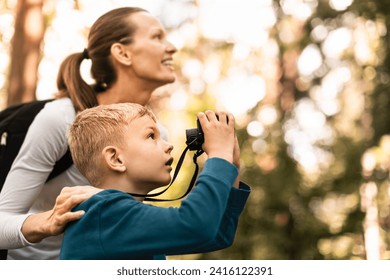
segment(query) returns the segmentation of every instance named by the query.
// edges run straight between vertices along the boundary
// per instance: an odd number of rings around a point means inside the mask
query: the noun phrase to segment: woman
[[[73,207],[100,190],[90,187],[78,187],[62,188],[66,186],[80,186],[89,184],[74,166],[51,180],[45,183],[56,161],[64,155],[67,149],[67,139],[66,135],[68,127],[74,120],[76,112],[101,104],[107,104],[123,102],[130,102],[146,105],[155,89],[175,80],[172,56],[178,50],[166,40],[166,33],[160,22],[143,9],[126,7],[113,10],[100,17],[91,28],[88,39],[88,47],[82,52],[69,55],[61,65],[57,79],[58,93],[56,100],[47,104],[37,116],[30,128],[22,147],[6,180],[0,195],[0,249],[8,249],[8,259],[58,259],[63,229],[68,222],[79,219],[84,212],[69,212]],[[85,59],[92,59],[91,74],[97,83],[92,86],[86,84],[80,74],[80,64]]]

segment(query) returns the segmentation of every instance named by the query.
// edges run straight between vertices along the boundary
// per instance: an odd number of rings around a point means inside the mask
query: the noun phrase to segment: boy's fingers
[[[207,110],[205,113],[207,117],[210,122],[213,121],[217,121],[217,116],[215,112],[210,110]]]
[[[228,124],[233,127],[235,126],[235,119],[233,114],[229,113],[227,115],[228,120]]]
[[[207,122],[207,121],[210,122],[218,121],[222,123],[227,123],[229,126],[234,127],[234,122],[235,122],[233,114],[224,112],[225,111],[215,112],[210,110],[206,110],[208,111],[198,113],[198,119],[200,120],[201,124]]]
[[[207,122],[207,118],[206,116],[203,112],[199,112],[197,116],[201,125],[205,124],[206,120]]]
[[[221,111],[222,112],[217,112],[216,115],[217,115],[220,122],[224,123],[228,123],[227,114],[225,112]]]

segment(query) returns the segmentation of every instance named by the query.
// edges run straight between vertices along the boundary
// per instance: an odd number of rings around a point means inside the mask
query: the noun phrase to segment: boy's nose
[[[167,151],[168,153],[172,152],[173,148],[174,148],[173,145],[169,144],[168,143],[168,147]]]

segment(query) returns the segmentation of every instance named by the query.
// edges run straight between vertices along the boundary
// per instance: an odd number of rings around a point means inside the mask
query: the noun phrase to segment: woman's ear
[[[131,54],[130,52],[125,45],[119,43],[115,43],[111,45],[111,54],[115,61],[128,66],[131,65]]]
[[[122,156],[119,149],[117,147],[113,146],[108,146],[103,149],[102,153],[104,161],[107,166],[110,170],[120,172],[124,172],[126,171],[126,167],[123,160],[122,161]]]

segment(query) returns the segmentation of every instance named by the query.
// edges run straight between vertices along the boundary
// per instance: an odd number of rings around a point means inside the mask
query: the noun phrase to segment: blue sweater
[[[239,217],[244,207],[250,192],[250,187],[240,182],[240,189],[231,187],[238,173],[237,167],[222,159],[212,158],[207,160],[203,170],[199,176],[194,190],[183,200],[180,207],[163,208],[145,204],[136,200],[129,194],[116,190],[105,190],[95,195],[74,209],[87,211],[80,220],[72,223],[66,228],[59,259],[165,259],[165,255],[174,255],[207,252],[213,251],[230,246],[233,242]]]

